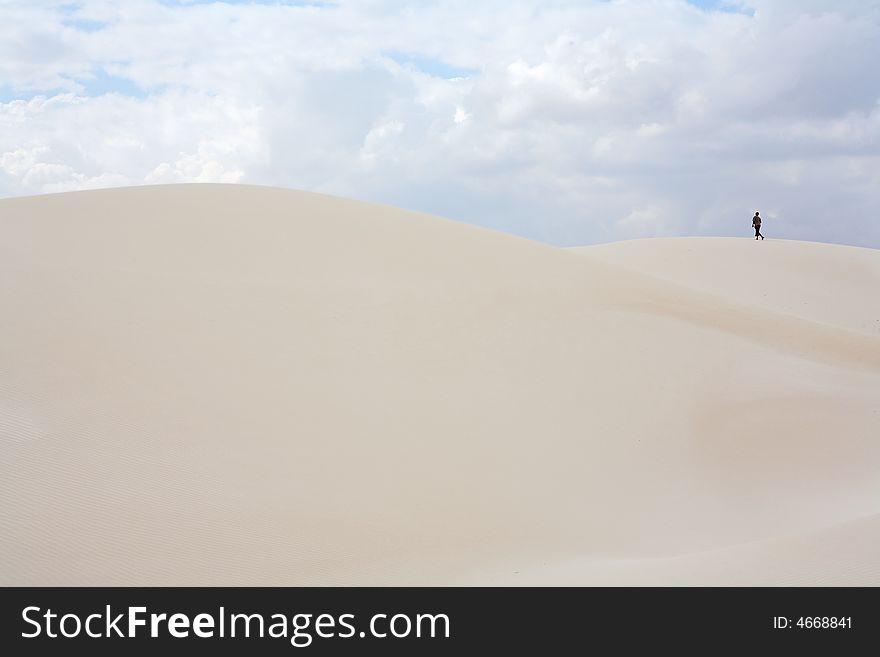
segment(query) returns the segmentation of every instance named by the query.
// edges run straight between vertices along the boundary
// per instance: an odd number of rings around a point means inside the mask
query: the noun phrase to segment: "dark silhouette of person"
[[[760,231],[762,221],[760,215],[759,217],[759,212],[756,211],[755,215],[752,220],[752,225],[755,230],[755,240],[759,239],[763,240],[764,238]]]

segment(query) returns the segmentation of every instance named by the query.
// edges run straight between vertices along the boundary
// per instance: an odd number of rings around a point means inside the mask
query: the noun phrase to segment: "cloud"
[[[855,0],[754,0],[688,3],[683,0],[502,2],[364,0],[329,3],[162,2],[146,0],[35,3],[0,1],[0,108],[0,194],[8,196],[109,185],[193,181],[247,182],[303,188],[407,206],[560,244],[575,244],[652,235],[745,234],[755,208],[767,216],[767,235],[880,246],[880,167],[880,7]]]

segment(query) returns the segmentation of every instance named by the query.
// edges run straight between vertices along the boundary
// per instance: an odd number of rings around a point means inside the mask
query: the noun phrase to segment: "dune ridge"
[[[646,240],[566,250],[418,213],[305,192],[236,185],[179,185],[118,189],[0,200],[0,446],[0,585],[644,584],[873,585],[880,583],[880,327],[880,251],[775,240],[700,238]]]

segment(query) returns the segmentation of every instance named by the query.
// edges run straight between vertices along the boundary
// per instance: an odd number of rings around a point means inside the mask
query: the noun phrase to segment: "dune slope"
[[[243,186],[181,184],[0,200],[0,584],[251,585],[395,584],[880,584],[880,334],[875,290],[880,286],[880,252],[823,245],[735,240],[655,240],[569,251],[408,211],[301,192]]]

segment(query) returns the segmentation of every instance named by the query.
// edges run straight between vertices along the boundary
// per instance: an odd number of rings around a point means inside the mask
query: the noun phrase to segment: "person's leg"
[[[756,226],[755,229],[755,240],[758,240],[759,238],[760,231],[759,227]]]

